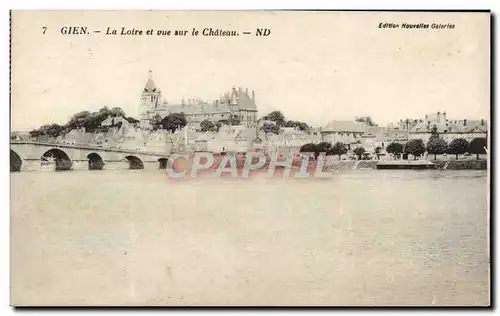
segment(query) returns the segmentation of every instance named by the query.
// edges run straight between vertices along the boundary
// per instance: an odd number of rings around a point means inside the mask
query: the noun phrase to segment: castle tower
[[[229,101],[229,107],[232,115],[237,115],[239,118],[239,108],[238,106],[239,102],[239,97],[237,91],[235,87],[233,87],[232,90]]]
[[[141,94],[140,107],[139,111],[140,115],[140,127],[143,129],[149,129],[150,125],[150,122],[154,115],[154,111],[160,103],[161,97],[161,91],[157,88],[155,83],[152,77],[152,72],[153,71],[149,70],[148,79],[144,88]]]

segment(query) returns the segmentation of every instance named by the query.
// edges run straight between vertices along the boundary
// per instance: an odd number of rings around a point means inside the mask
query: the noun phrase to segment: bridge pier
[[[41,164],[41,160],[31,159],[27,160],[23,160],[22,163],[21,167],[21,171],[41,171],[42,169]]]

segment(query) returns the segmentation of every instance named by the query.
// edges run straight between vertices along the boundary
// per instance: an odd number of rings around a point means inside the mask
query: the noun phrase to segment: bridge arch
[[[129,169],[144,169],[144,165],[141,159],[135,156],[131,155],[127,156],[125,158],[129,164]]]
[[[158,161],[159,165],[159,169],[166,169],[168,160],[167,158],[159,158]]]
[[[20,156],[14,151],[11,148],[10,153],[10,171],[12,172],[16,172],[21,170],[22,164],[22,160]]]
[[[46,151],[41,157],[42,164],[43,163],[50,163],[52,159],[54,162],[55,160],[55,170],[57,171],[70,170],[72,166],[72,162],[67,153],[60,149],[56,148],[52,148],[52,149]]]
[[[104,165],[104,162],[101,156],[98,154],[94,152],[91,153],[87,155],[88,161],[88,169],[91,170],[102,170]]]

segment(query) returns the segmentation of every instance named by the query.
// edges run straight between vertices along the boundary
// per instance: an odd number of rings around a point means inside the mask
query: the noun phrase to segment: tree
[[[480,138],[475,138],[470,142],[469,147],[469,153],[473,154],[477,154],[476,159],[479,159],[479,154],[484,154],[486,153],[485,148],[487,148],[487,142],[486,138],[482,137],[478,137]]]
[[[362,155],[365,153],[365,149],[362,147],[359,147],[355,148],[353,152],[354,152],[355,155],[357,155],[359,160],[361,160]]]
[[[414,156],[414,160],[416,160],[418,156],[420,156],[424,153],[426,148],[422,139],[412,139],[407,142],[404,148],[404,152],[407,154],[411,154]]]
[[[278,135],[280,132],[280,127],[275,124],[269,123],[264,123],[261,127],[260,129],[265,132],[268,133],[272,133]]]
[[[134,124],[139,123],[139,120],[136,119],[132,117],[127,117],[126,119],[128,123]]]
[[[432,154],[434,154],[434,160],[436,160],[436,155],[439,154],[443,154],[447,152],[447,147],[448,149],[447,143],[445,140],[439,137],[435,137],[435,138],[431,137],[427,143],[426,147],[427,153]]]
[[[363,116],[361,117],[356,117],[355,121],[358,122],[364,123],[368,125],[369,126],[376,126],[378,125],[374,123],[370,116]]]
[[[82,111],[77,113],[72,116],[68,122],[63,128],[68,131],[84,127],[87,132],[94,132],[102,130],[101,126],[102,122],[110,116],[116,117],[117,116],[123,116],[125,114],[121,108],[116,107],[111,110],[107,107],[102,107],[98,112]]]
[[[46,125],[42,125],[39,129],[40,135],[47,135],[47,133],[51,126],[50,124],[44,124]]]
[[[221,126],[224,125],[230,125],[229,121],[224,119],[223,120],[219,120],[219,121],[215,123],[217,133],[219,131]]]
[[[207,119],[205,119],[200,123],[200,127],[202,132],[212,132],[217,130],[218,129],[215,124],[211,121]]]
[[[298,121],[296,121],[296,126],[294,127],[296,127],[300,130],[305,132],[309,132],[311,128],[310,127],[307,123]]]
[[[309,127],[306,123],[298,121],[288,120],[283,125],[283,127],[290,127],[297,128],[302,131],[309,131]]]
[[[118,107],[113,107],[110,111],[110,113],[109,114],[114,117],[124,117],[126,116],[125,113],[122,108]]]
[[[36,138],[40,136],[41,134],[40,135],[40,131],[39,129],[35,129],[29,132],[29,133],[31,137]]]
[[[380,159],[380,155],[382,150],[382,147],[378,146],[375,148],[375,154],[377,155],[377,159]]]
[[[167,130],[171,132],[175,132],[178,128],[182,128],[186,126],[187,125],[187,121],[183,112],[180,113],[172,113],[168,115],[161,120],[161,124],[163,128],[163,129]]]
[[[230,125],[240,125],[241,121],[239,117],[236,115],[232,115],[228,121]]]
[[[300,149],[299,150],[300,152],[311,153],[316,153],[317,151],[317,145],[313,143],[307,143],[303,145],[302,145]]]
[[[48,129],[47,127],[46,135],[50,136],[55,138],[61,135],[63,131],[64,127],[58,124],[54,124],[56,123],[49,125]]]
[[[348,149],[346,145],[345,144],[341,142],[338,142],[334,144],[331,149],[330,152],[332,155],[338,155],[340,161],[342,155],[347,153]]]
[[[90,115],[91,113],[88,111],[82,111],[75,114],[71,117],[69,121],[66,125],[70,130],[80,128],[84,126],[84,123]]]
[[[325,155],[330,155],[332,154],[331,151],[332,146],[331,143],[327,142],[320,142],[320,143],[316,145],[315,157],[318,157],[320,153],[325,153]]]
[[[403,153],[404,149],[404,147],[402,144],[394,142],[392,142],[386,147],[386,151],[391,154],[392,154],[396,157],[399,158],[400,154]]]
[[[270,112],[267,116],[264,117],[265,120],[269,120],[275,122],[277,126],[282,127],[280,126],[284,126],[285,122],[285,118],[281,111],[272,111],[274,112]]]
[[[431,136],[426,146],[427,153],[432,154],[434,154],[434,160],[436,160],[437,153],[438,154],[442,154],[446,153],[447,149],[447,143],[444,139],[440,138],[437,130],[437,126],[435,125],[434,125],[431,132]]]
[[[463,154],[467,152],[469,148],[469,144],[466,139],[460,138],[456,138],[458,139],[455,139],[449,144],[448,149],[448,153],[451,154],[455,154],[457,159],[460,154]]]
[[[163,127],[162,118],[159,114],[156,114],[153,118],[151,122],[152,127],[153,131],[155,131]]]
[[[91,133],[97,131],[101,128],[102,121],[103,122],[107,117],[105,116],[101,113],[97,112],[93,112],[88,115],[83,122],[83,127],[85,127],[86,132],[90,132]]]

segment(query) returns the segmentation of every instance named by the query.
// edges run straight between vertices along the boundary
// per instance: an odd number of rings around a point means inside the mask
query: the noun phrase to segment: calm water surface
[[[47,305],[110,305],[194,305],[489,305],[489,280],[487,174],[483,171],[351,171],[337,174],[330,180],[286,180],[255,178],[250,180],[202,179],[173,183],[161,171],[25,172],[11,174],[11,291],[13,304]]]

